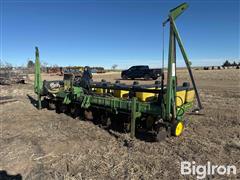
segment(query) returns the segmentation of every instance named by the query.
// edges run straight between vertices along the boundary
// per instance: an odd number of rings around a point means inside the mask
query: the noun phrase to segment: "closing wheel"
[[[84,116],[86,120],[93,120],[93,114],[91,110],[85,110],[84,112]]]
[[[156,135],[155,140],[158,142],[164,141],[168,135],[168,132],[165,127],[160,127],[158,133]]]
[[[172,126],[172,133],[173,135],[178,137],[179,136],[181,135],[184,129],[184,123],[181,121],[177,122]]]
[[[48,104],[48,109],[51,110],[55,110],[56,108],[56,107],[55,103],[50,101]]]
[[[68,109],[68,106],[64,104],[61,104],[59,108],[60,113],[67,113]]]
[[[79,108],[76,106],[72,106],[70,109],[70,113],[73,118],[76,119],[74,118],[79,118],[81,116],[81,112],[80,108]]]

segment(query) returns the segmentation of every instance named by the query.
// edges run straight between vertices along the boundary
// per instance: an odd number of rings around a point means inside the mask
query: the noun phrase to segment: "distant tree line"
[[[221,66],[225,67],[236,66],[240,66],[240,62],[236,63],[234,60],[233,63],[232,63],[227,60],[223,63],[223,65]]]
[[[13,68],[12,64],[8,63],[9,62],[4,62],[0,60],[0,68],[8,69],[12,69]]]

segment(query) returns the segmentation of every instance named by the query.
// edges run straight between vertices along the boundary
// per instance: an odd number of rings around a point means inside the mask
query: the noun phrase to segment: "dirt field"
[[[196,179],[196,176],[182,176],[180,173],[180,161],[194,161],[200,165],[205,165],[209,160],[212,164],[221,165],[235,165],[237,168],[237,176],[232,176],[231,179],[240,179],[240,119],[239,115],[240,103],[240,70],[232,69],[225,70],[211,70],[207,71],[199,70],[194,70],[194,72],[204,108],[203,115],[189,115],[185,116],[191,121],[181,137],[176,138],[172,137],[163,142],[157,143],[153,143],[142,141],[137,139],[131,140],[127,134],[121,134],[116,132],[110,133],[89,122],[74,119],[64,114],[59,114],[45,109],[38,111],[33,104],[36,96],[33,92],[32,82],[22,85],[0,86],[0,93],[1,99],[0,103],[1,123],[0,156],[0,170],[5,170],[9,174],[13,175],[18,173],[25,179],[144,179]],[[94,76],[95,81],[103,78],[110,81],[114,81],[120,77],[118,73]],[[181,70],[178,76],[179,83],[188,79],[187,71]],[[56,77],[44,75],[43,79],[57,79],[62,77]],[[214,179],[225,179],[230,177],[213,176]],[[141,83],[150,83],[143,80]],[[133,81],[127,81],[129,84]]]

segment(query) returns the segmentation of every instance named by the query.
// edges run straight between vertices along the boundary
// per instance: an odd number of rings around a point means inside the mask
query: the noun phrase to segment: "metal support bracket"
[[[81,104],[81,107],[84,108],[89,108],[91,104],[90,101],[90,96],[84,96],[83,100]]]
[[[137,107],[137,98],[135,97],[132,98],[131,109],[131,136],[130,134],[131,138],[134,138],[135,137],[135,133],[136,119],[137,118],[141,116],[141,114],[142,113],[138,112]]]
[[[64,99],[63,102],[63,104],[70,104],[71,102],[71,97],[70,96],[72,95],[68,94],[67,94]]]

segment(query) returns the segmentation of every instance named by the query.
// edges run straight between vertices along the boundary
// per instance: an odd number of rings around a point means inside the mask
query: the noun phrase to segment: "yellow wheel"
[[[174,136],[180,136],[182,133],[184,129],[184,123],[181,121],[177,122],[174,124],[174,125],[172,130],[174,131],[172,131]]]

